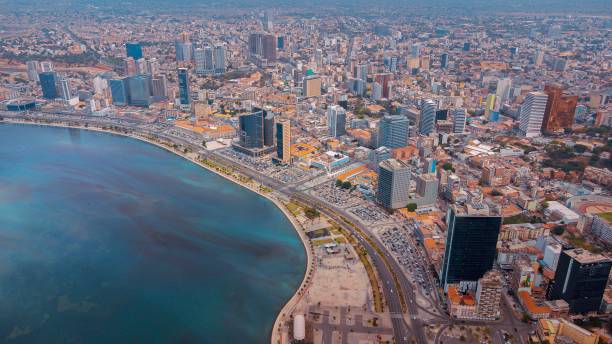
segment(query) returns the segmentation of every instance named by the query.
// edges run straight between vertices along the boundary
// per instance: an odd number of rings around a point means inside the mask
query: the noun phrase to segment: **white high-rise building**
[[[69,87],[68,80],[64,77],[63,76],[60,80],[60,84],[61,96],[63,100],[67,101],[71,99],[71,93]]]
[[[94,93],[98,95],[100,95],[104,94],[104,91],[108,88],[108,84],[107,80],[98,75],[93,80]]]
[[[40,66],[42,72],[51,72],[54,70],[53,63],[49,61],[44,61],[46,62],[41,62]]]
[[[510,78],[503,78],[498,80],[497,85],[496,94],[496,98],[499,99],[500,104],[502,104],[507,100],[509,99],[512,86],[512,79]]]
[[[428,135],[433,132],[434,128],[436,113],[436,104],[433,100],[427,99],[423,103],[420,115],[419,124],[419,134],[424,135]]]
[[[154,77],[159,75],[160,71],[160,64],[157,58],[150,58],[147,62],[147,68],[148,74],[149,74]]]
[[[40,63],[37,61],[27,61],[26,65],[27,67],[27,71],[28,79],[32,81],[39,81],[38,73],[40,72],[41,68]]]
[[[453,133],[457,134],[461,134],[463,133],[465,129],[466,119],[466,110],[461,108],[457,109],[453,109],[452,112],[453,129]]]
[[[536,137],[541,135],[541,131],[542,123],[547,102],[548,94],[541,92],[530,92],[521,106],[520,115],[520,122],[519,127],[521,134],[527,137]]]

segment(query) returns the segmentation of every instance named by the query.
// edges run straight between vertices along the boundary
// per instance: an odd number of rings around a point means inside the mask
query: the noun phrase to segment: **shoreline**
[[[284,215],[290,222],[301,241],[306,257],[306,268],[300,284],[291,297],[282,306],[276,316],[270,332],[270,344],[277,344],[282,343],[282,338],[278,336],[278,331],[274,331],[279,327],[281,321],[285,316],[288,311],[292,311],[301,297],[300,291],[306,288],[308,283],[308,276],[312,274],[313,267],[314,265],[310,242],[296,218],[288,210],[280,200],[249,185],[217,170],[199,161],[188,156],[189,153],[185,153],[167,146],[159,142],[156,142],[143,136],[119,132],[114,131],[97,127],[85,126],[79,125],[79,126],[61,123],[42,123],[30,121],[15,120],[11,118],[5,118],[0,123],[42,126],[87,130],[127,137],[156,146],[176,155],[209,171],[252,192],[271,201]]]

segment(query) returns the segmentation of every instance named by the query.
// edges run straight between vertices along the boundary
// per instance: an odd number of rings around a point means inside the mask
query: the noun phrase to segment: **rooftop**
[[[612,259],[611,259],[600,254],[593,254],[587,250],[581,249],[574,249],[570,250],[563,251],[573,259],[577,261],[582,264],[602,263],[607,262],[612,262]]]

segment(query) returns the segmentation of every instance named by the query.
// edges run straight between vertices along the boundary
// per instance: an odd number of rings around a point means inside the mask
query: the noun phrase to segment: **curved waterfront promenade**
[[[271,343],[276,344],[283,343],[279,330],[282,324],[293,311],[308,287],[313,273],[314,265],[314,257],[309,240],[302,229],[301,225],[293,215],[288,210],[284,204],[280,196],[274,192],[265,192],[261,190],[261,186],[255,182],[251,181],[246,182],[240,179],[240,175],[233,173],[235,172],[226,173],[220,168],[216,168],[206,164],[198,160],[198,155],[190,156],[194,153],[185,153],[171,146],[155,141],[148,137],[136,132],[128,133],[111,130],[98,127],[87,126],[62,123],[45,123],[30,121],[24,121],[12,119],[5,119],[4,123],[20,124],[69,128],[101,132],[123,136],[135,139],[158,147],[175,154],[199,166],[262,196],[269,200],[280,210],[293,226],[299,237],[302,242],[304,250],[306,254],[306,267],[302,281],[299,287],[288,301],[283,306],[279,312],[271,329]]]

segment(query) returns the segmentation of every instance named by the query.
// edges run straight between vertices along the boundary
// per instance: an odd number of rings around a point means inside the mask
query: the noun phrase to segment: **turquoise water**
[[[27,343],[267,343],[275,316],[300,284],[305,268],[304,250],[290,223],[271,202],[160,148],[129,138],[84,130],[0,124],[0,342]]]

